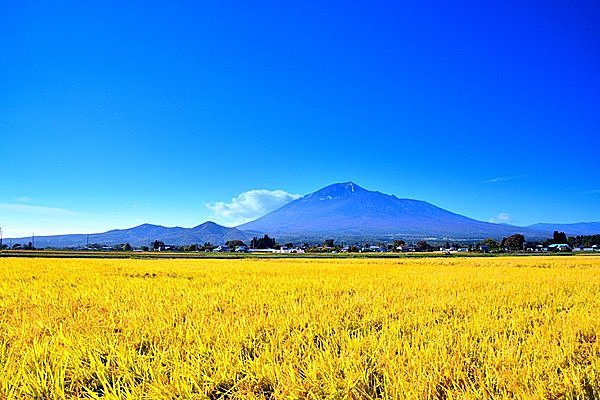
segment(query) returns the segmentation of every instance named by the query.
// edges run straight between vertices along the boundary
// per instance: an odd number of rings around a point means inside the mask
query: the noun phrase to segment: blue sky
[[[368,189],[426,201],[473,218],[514,223],[600,221],[600,3],[589,1],[559,2],[504,1],[500,2],[240,2],[214,1],[192,2],[35,1],[5,3],[0,14],[0,157],[3,172],[0,193],[0,222],[5,236],[96,231],[133,226],[143,222],[191,227],[210,219],[231,225],[248,219],[296,197],[335,182],[352,181]]]

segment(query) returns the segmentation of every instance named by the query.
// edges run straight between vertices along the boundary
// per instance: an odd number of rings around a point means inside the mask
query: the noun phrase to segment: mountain
[[[600,222],[569,224],[537,224],[524,227],[483,222],[448,211],[424,201],[402,198],[364,189],[352,182],[331,185],[293,201],[257,219],[234,228],[223,227],[213,222],[207,222],[192,228],[173,227],[145,224],[128,229],[123,229],[87,235],[78,234],[36,237],[34,245],[39,248],[51,247],[60,248],[85,246],[87,242],[111,245],[129,242],[133,246],[149,245],[153,240],[160,240],[166,244],[179,245],[209,242],[215,244],[222,244],[229,240],[239,239],[248,243],[255,236],[261,236],[266,233],[274,237],[281,243],[306,241],[313,242],[331,238],[340,241],[350,240],[361,241],[387,240],[398,238],[413,240],[421,238],[443,240],[477,240],[489,237],[498,239],[517,233],[525,235],[528,240],[545,239],[551,237],[554,230],[562,231],[570,235],[600,234]],[[4,239],[4,244],[15,243],[28,244],[30,237],[12,239]]]
[[[129,243],[133,246],[147,246],[156,239],[172,245],[185,245],[209,242],[215,244],[222,244],[229,240],[237,239],[245,241],[252,239],[250,235],[235,228],[228,228],[209,221],[192,228],[172,227],[166,227],[158,225],[144,224],[128,229],[111,230],[103,233],[89,234],[76,234],[35,237],[35,247],[40,248],[52,247],[59,248],[85,246],[87,242],[109,245]],[[4,239],[5,245],[9,240],[15,243],[26,244],[31,241],[31,237]]]
[[[595,235],[600,234],[600,222],[581,222],[579,223],[562,224],[542,223],[535,224],[526,227],[534,230],[544,232],[547,237],[552,237],[553,232],[556,231],[564,232],[567,236],[590,235]]]
[[[367,190],[351,182],[334,184],[295,200],[272,212],[253,221],[240,225],[238,229],[248,231],[265,232],[279,239],[304,238],[387,238],[400,237],[404,238],[431,237],[442,239],[480,239],[488,237],[499,238],[521,232],[528,237],[543,237],[534,229],[478,221],[440,208],[424,201],[408,199],[400,199],[395,196]]]

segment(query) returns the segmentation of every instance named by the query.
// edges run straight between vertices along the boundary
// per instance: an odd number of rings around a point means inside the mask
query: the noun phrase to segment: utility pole
[[[31,244],[32,250],[35,248],[35,235],[36,234],[32,233],[32,246]]]
[[[89,250],[89,234],[87,234],[86,239],[86,250]]]
[[[1,224],[0,227],[0,251],[3,250],[3,234]]]

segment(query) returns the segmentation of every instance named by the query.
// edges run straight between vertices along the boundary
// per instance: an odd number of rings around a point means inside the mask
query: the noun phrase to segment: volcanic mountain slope
[[[311,237],[317,238],[334,237],[429,237],[470,239],[507,236],[518,232],[531,235],[540,235],[535,230],[507,225],[494,224],[480,221],[447,211],[424,201],[408,199],[400,199],[395,196],[367,190],[351,182],[334,184],[298,199],[256,220],[240,225],[238,229],[247,231],[266,232],[278,238]]]

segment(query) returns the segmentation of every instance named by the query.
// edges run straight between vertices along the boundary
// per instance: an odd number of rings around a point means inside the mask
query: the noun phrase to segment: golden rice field
[[[0,398],[214,399],[218,398],[327,399],[429,399],[531,398],[548,399],[600,398],[600,256],[536,257],[387,259],[113,260],[0,258]]]

